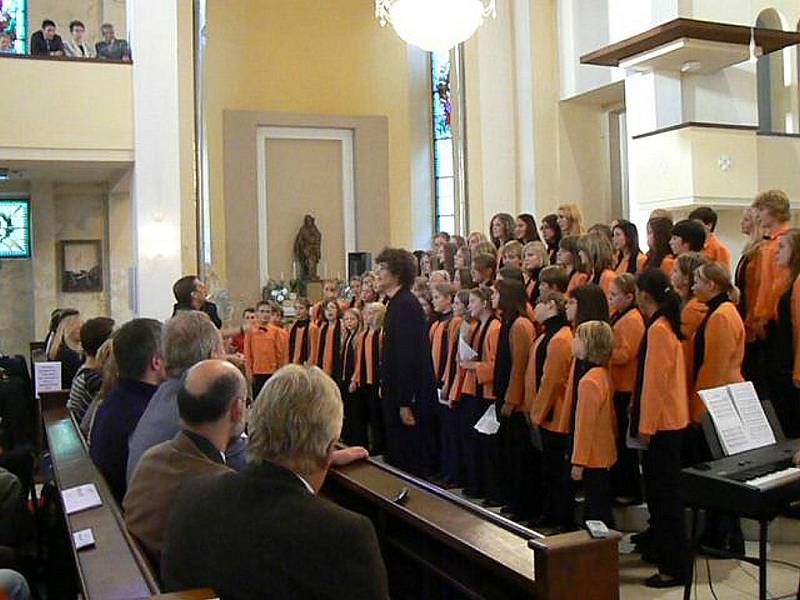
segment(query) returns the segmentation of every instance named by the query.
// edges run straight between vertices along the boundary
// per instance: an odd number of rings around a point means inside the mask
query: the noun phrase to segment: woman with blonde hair
[[[515,220],[512,215],[505,213],[498,213],[493,216],[490,222],[490,239],[496,249],[500,249],[507,242],[514,239],[515,229]]]
[[[546,247],[544,243],[540,241],[534,241],[526,244],[523,249],[522,267],[527,297],[532,306],[536,306],[539,290],[539,274],[543,268],[549,265],[549,255]]]
[[[764,229],[761,227],[758,212],[754,207],[747,207],[743,212],[740,226],[741,232],[747,239],[740,258],[734,272],[734,282],[740,293],[738,308],[745,325],[746,337],[745,356],[743,364],[743,374],[746,380],[757,381],[762,380],[760,364],[763,356],[763,344],[756,340],[756,332],[752,326],[754,320],[753,307],[756,294],[759,274],[759,250],[764,241]]]
[[[82,365],[82,350],[80,342],[80,332],[83,322],[78,312],[63,317],[59,323],[54,335],[48,355],[48,360],[61,363],[61,371],[62,389],[70,390],[74,377]]]
[[[558,223],[562,236],[577,235],[585,234],[585,228],[583,222],[583,215],[580,207],[576,204],[563,204],[557,208]]]
[[[470,233],[467,237],[467,246],[470,251],[474,253],[476,248],[479,243],[488,241],[486,236],[483,233],[476,231]]]

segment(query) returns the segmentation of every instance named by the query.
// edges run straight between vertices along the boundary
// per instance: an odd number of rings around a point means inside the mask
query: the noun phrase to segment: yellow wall
[[[7,158],[12,150],[35,150],[39,149],[97,151],[105,153],[96,160],[110,160],[110,153],[128,153],[120,159],[129,160],[133,148],[132,69],[129,65],[53,61],[7,58],[0,61],[0,81],[15,81],[14,88],[0,95],[0,114],[4,115],[3,125],[0,129],[0,147]],[[46,125],[41,121],[46,115]],[[31,158],[25,155],[16,158]]]
[[[214,271],[225,280],[225,205],[237,199],[223,197],[223,149],[222,114],[224,109],[270,111],[331,115],[386,115],[389,121],[390,240],[392,244],[406,245],[411,243],[410,174],[410,140],[408,106],[408,60],[406,46],[390,28],[381,29],[374,16],[373,5],[367,0],[311,1],[255,0],[209,0],[207,83],[207,111],[214,252]]]

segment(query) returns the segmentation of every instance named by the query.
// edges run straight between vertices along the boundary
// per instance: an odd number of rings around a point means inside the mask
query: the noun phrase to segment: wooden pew
[[[331,470],[322,493],[339,504],[370,517],[377,531],[389,576],[392,598],[441,597],[462,597],[496,599],[536,598],[541,599],[580,598],[584,600],[613,600],[619,598],[619,583],[617,539],[594,540],[584,531],[546,537],[478,506],[423,480],[418,479],[375,460],[371,459]],[[404,501],[397,498],[407,489]]]

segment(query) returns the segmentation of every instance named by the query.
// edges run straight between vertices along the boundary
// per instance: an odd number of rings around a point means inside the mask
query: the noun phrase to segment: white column
[[[131,34],[133,61],[134,126],[135,162],[131,192],[131,207],[133,231],[133,262],[135,267],[134,312],[140,316],[164,319],[170,316],[173,302],[172,285],[182,274],[181,216],[181,181],[180,162],[182,143],[181,118],[187,118],[181,111],[179,92],[179,0],[137,0],[128,4],[128,24]]]

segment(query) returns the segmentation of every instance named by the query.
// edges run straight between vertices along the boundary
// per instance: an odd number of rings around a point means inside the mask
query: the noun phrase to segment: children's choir
[[[674,224],[668,212],[655,210],[647,224],[647,249],[640,248],[638,228],[626,219],[585,231],[579,206],[566,204],[542,220],[541,239],[532,215],[495,215],[488,237],[474,231],[466,239],[437,233],[434,252],[416,252],[419,275],[412,288],[430,323],[426,343],[437,388],[435,414],[439,460],[435,481],[537,526],[565,530],[575,528],[575,492],[583,488],[583,519],[599,519],[613,527],[612,506],[648,502],[650,528],[635,537],[636,548],[659,569],[645,584],[658,588],[684,583],[687,556],[678,479],[681,467],[710,457],[699,423],[705,411],[697,391],[753,378],[760,392],[772,401],[787,436],[800,436],[800,355],[795,345],[800,333],[800,230],[788,228],[789,200],[782,191],[762,192],[746,212],[742,229],[749,237],[733,281],[731,253],[715,235],[717,214],[707,207]],[[325,282],[323,299],[314,305],[299,299],[296,320],[286,332],[268,318],[269,304],[258,304],[253,325],[244,330],[243,348],[255,393],[282,361],[316,364],[338,381],[345,407],[344,442],[367,446],[378,455],[386,449],[381,386],[385,307],[372,272],[350,280],[350,297],[341,299],[334,282]],[[738,523],[720,516],[721,528],[705,537],[730,550],[740,543]]]

